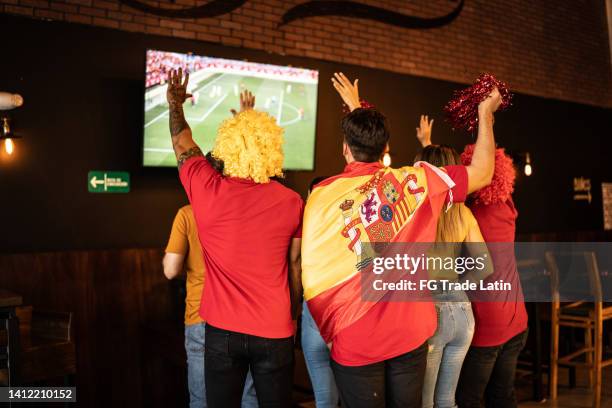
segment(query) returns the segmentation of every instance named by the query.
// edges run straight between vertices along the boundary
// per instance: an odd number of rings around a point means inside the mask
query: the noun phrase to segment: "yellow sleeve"
[[[464,221],[464,224],[466,228],[466,236],[465,240],[472,242],[484,242],[478,223],[475,217],[470,209],[464,204],[460,204],[462,207],[462,212],[461,216]]]
[[[181,208],[175,217],[168,242],[165,252],[176,253],[186,255],[189,247],[188,234],[188,222],[187,217],[182,208]]]

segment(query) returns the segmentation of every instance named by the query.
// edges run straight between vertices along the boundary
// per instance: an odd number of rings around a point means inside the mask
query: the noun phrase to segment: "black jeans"
[[[331,365],[342,402],[342,406],[348,408],[381,408],[386,407],[421,408],[422,398],[422,390],[427,360],[427,342],[415,350],[381,362],[363,366],[344,366],[337,363],[332,360]]]
[[[519,354],[525,345],[528,334],[527,330],[512,338],[502,345],[489,347],[470,347],[463,364],[456,395],[457,403],[460,408],[480,408],[483,397],[487,408],[516,408],[517,404],[514,388],[516,367]]]
[[[250,367],[258,400],[259,407],[291,407],[294,359],[293,337],[278,339],[265,338],[224,330],[207,324],[205,335],[205,374],[206,396],[208,406],[212,408],[221,407],[240,407],[246,377]]]

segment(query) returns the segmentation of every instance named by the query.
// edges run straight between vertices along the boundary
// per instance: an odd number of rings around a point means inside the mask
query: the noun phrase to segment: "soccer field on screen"
[[[239,94],[244,89],[251,91],[256,97],[255,108],[267,112],[277,119],[277,123],[284,128],[284,169],[309,170],[313,169],[317,99],[317,84],[238,75],[231,73],[213,73],[196,83],[190,83],[189,92],[198,94],[194,101],[188,99],[184,105],[186,119],[192,130],[195,141],[205,153],[212,149],[217,130],[222,121],[231,117],[230,109],[239,110]],[[144,135],[144,154],[143,161],[145,166],[176,166],[176,160],[172,148],[168,123],[168,104],[164,101],[147,110],[145,114]],[[157,88],[165,85],[159,85],[146,90],[145,97],[147,101]]]

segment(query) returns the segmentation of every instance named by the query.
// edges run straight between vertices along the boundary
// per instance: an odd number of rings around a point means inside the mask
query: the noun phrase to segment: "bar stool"
[[[602,360],[602,340],[603,322],[612,318],[612,306],[605,305],[602,301],[602,288],[596,256],[594,252],[555,253],[548,251],[545,255],[546,264],[551,276],[552,302],[551,325],[551,356],[550,379],[550,398],[554,401],[558,396],[558,365],[573,367],[586,367],[589,372],[589,384],[593,391],[593,408],[601,408],[602,368],[612,364],[612,359]],[[589,282],[591,294],[595,302],[578,301],[561,303],[560,288],[560,272],[557,260],[562,257],[575,260],[582,259]],[[584,330],[584,347],[574,351],[564,356],[559,357],[559,333],[560,327],[580,328]],[[579,270],[577,271],[572,263],[569,270],[572,274],[579,275]],[[576,361],[577,358],[584,355],[586,361]]]
[[[19,324],[14,310],[6,311],[0,312],[0,384],[9,386],[14,386],[18,385],[17,372],[16,356],[19,352]],[[6,377],[4,376],[3,371],[6,371]]]
[[[72,382],[72,378],[76,373],[76,346],[73,333],[73,316],[71,312],[55,312],[43,310],[36,310],[29,306],[25,306],[15,309],[20,321],[20,348],[19,352],[20,372],[20,379],[23,384],[33,384],[55,378],[64,378],[66,386]]]

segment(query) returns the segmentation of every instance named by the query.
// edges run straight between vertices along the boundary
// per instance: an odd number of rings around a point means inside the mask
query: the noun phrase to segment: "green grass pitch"
[[[280,124],[284,129],[284,168],[291,170],[312,170],[314,163],[314,154],[317,94],[317,85],[220,73],[215,74],[196,84],[193,90],[199,93],[198,103],[193,107],[189,99],[184,106],[186,119],[192,129],[195,141],[205,153],[212,149],[218,126],[222,121],[231,116],[230,109],[239,109],[239,92],[243,87],[251,91],[256,97],[256,109],[266,111],[277,118],[280,110]],[[145,113],[144,153],[143,160],[145,166],[176,166],[176,160],[172,148],[168,126],[168,105],[164,103],[151,109]],[[303,115],[300,119],[299,110],[303,108]]]

